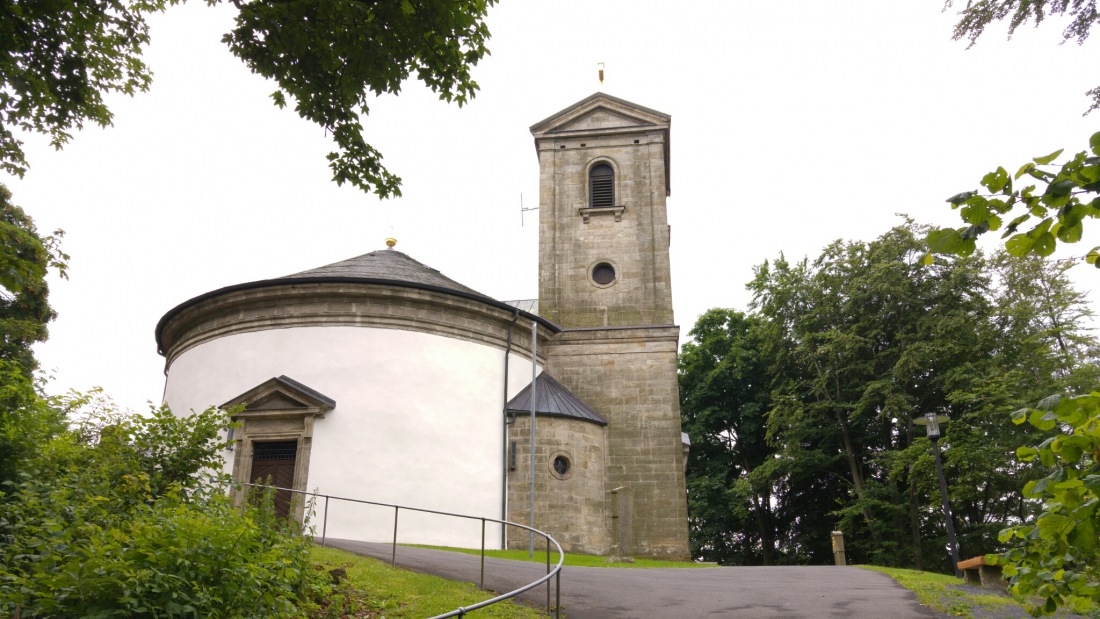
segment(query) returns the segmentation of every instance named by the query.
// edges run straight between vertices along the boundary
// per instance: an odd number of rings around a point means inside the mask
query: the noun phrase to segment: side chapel
[[[295,274],[225,287],[185,301],[165,314],[156,327],[157,350],[166,358],[164,401],[180,414],[214,405],[239,408],[231,449],[225,452],[226,470],[242,481],[267,478],[292,489],[529,523],[531,506],[530,397],[535,391],[534,524],[554,536],[567,552],[688,559],[689,555],[684,467],[688,446],[680,427],[677,369],[678,328],[673,320],[666,199],[670,186],[670,116],[599,92],[531,126],[540,168],[539,299],[503,302],[466,287],[391,247]],[[333,501],[326,515],[328,536],[380,541],[393,536],[393,510]],[[402,512],[399,542],[475,547],[480,544],[481,524],[466,529],[451,519]],[[488,538],[495,547],[526,547],[527,536],[491,527]],[[283,507],[305,517],[303,501],[284,501]],[[537,377],[531,385],[533,355]]]

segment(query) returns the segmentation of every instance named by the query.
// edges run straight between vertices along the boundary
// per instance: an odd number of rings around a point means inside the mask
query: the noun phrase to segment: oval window
[[[565,477],[568,473],[571,467],[571,464],[568,458],[562,455],[559,455],[554,459],[553,466],[555,472],[561,477]]]

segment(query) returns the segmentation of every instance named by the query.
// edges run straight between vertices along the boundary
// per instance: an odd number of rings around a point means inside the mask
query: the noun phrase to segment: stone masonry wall
[[[633,521],[634,551],[636,555],[686,560],[689,556],[686,497],[676,368],[677,360],[678,327],[625,328],[565,330],[550,346],[548,370],[564,386],[608,420],[607,433],[608,462],[606,492],[621,486],[629,486],[633,494]]]
[[[565,552],[604,555],[610,550],[610,524],[605,493],[606,457],[605,427],[589,422],[558,417],[538,416],[536,420],[535,475],[535,528],[547,532],[561,544]],[[530,523],[530,415],[519,414],[509,429],[509,440],[516,442],[516,468],[508,472],[508,520],[522,524]],[[508,548],[528,549],[529,537],[524,531],[512,528],[508,534]],[[554,460],[559,455],[567,457],[571,464],[569,472],[562,476],[552,469]]]
[[[641,130],[624,133],[543,139],[538,144],[540,164],[540,315],[566,327],[621,325],[673,324],[665,182],[664,133],[659,130]],[[588,170],[599,163],[608,163],[615,171],[615,204],[624,207],[618,214],[614,209],[595,209],[586,216],[580,210],[588,207]],[[609,287],[595,286],[589,277],[593,266],[603,261],[613,264],[619,279]]]

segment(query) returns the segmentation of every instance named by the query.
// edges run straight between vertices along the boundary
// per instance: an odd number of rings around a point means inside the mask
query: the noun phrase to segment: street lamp
[[[952,567],[956,577],[962,577],[958,567],[959,559],[958,548],[954,530],[953,521],[948,501],[947,488],[942,466],[938,441],[941,435],[939,424],[948,422],[949,417],[945,415],[937,415],[933,413],[928,413],[922,418],[914,419],[913,424],[926,426],[927,436],[933,444],[935,460],[941,492],[942,506],[947,528],[949,548],[952,559]]]

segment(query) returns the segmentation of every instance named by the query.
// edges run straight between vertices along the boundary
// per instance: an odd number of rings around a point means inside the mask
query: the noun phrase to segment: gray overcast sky
[[[331,182],[325,158],[330,142],[320,129],[269,102],[274,85],[252,74],[219,43],[233,21],[233,7],[194,2],[154,17],[146,59],[157,75],[150,93],[110,99],[115,127],[86,129],[58,154],[33,135],[26,138],[32,170],[22,180],[0,177],[43,231],[65,228],[72,280],[52,283],[51,299],[60,316],[38,352],[44,368],[57,374],[52,391],[101,385],[123,405],[138,411],[162,396],[164,360],[156,354],[153,332],[157,320],[177,303],[222,286],[288,274],[382,248],[385,236],[397,236],[398,249],[479,291],[500,299],[533,298],[537,293],[537,212],[520,227],[520,205],[537,206],[538,168],[529,126],[597,90],[596,64],[606,63],[605,92],[672,115],[672,194],[669,199],[675,312],[685,336],[699,314],[715,305],[746,309],[752,266],[780,254],[812,257],[835,238],[872,240],[908,214],[925,224],[960,225],[943,201],[1000,164],[1012,171],[1025,160],[1061,148],[1083,150],[1100,116],[1083,117],[1087,90],[1100,83],[1096,42],[1059,45],[1060,23],[1022,31],[1009,43],[998,25],[973,50],[949,38],[955,17],[939,0],[877,0],[758,2],[506,0],[489,14],[492,55],[474,70],[481,94],[465,109],[444,104],[418,83],[373,102],[365,135],[404,182],[404,197],[386,202]],[[1075,277],[1092,291],[1100,272],[1079,266]],[[1082,253],[1100,240],[1093,235],[1078,248]]]

